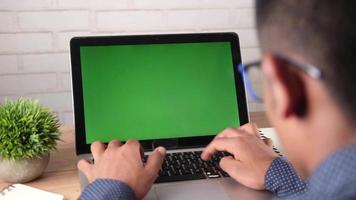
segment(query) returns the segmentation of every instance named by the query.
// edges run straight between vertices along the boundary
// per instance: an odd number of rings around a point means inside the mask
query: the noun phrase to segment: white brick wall
[[[43,11],[41,12],[35,11],[33,12],[22,12],[18,13],[19,26],[21,30],[26,31],[60,31],[81,30],[87,30],[89,27],[89,11]]]
[[[23,72],[29,73],[34,72],[70,72],[70,62],[67,53],[54,53],[48,54],[27,54],[22,56],[22,68]]]
[[[210,29],[229,28],[230,25],[229,20],[229,10],[223,9],[213,9],[209,10],[180,10],[167,12],[167,26],[170,28],[177,28],[182,29],[186,28],[194,30],[205,29]]]
[[[16,13],[10,12],[1,12],[0,15],[0,24],[1,24],[0,28],[0,32],[15,31],[17,30],[16,21]]]
[[[31,53],[44,52],[52,50],[52,46],[53,41],[52,38],[52,34],[48,33],[4,33],[0,34],[0,53],[9,53],[13,54],[20,53]]]
[[[9,73],[12,73],[17,72],[18,68],[17,56],[15,55],[0,55],[0,75],[5,75]]]
[[[9,0],[1,0],[0,3],[0,9],[3,10],[32,10],[49,9],[54,7],[55,0],[21,0],[17,1]]]
[[[246,7],[250,8],[254,6],[254,1],[250,0],[218,0],[220,1],[214,0],[194,0],[196,1],[188,0],[173,0],[169,1],[161,0],[138,0],[133,2],[133,6],[136,8],[141,9],[155,9],[159,8],[164,9],[198,9],[222,8],[246,8]]]
[[[54,109],[59,115],[63,123],[72,124],[72,112],[71,87],[69,52],[69,39],[75,36],[92,35],[114,35],[156,33],[234,31],[240,35],[243,61],[258,59],[260,55],[254,24],[254,0],[248,0],[105,0],[0,0],[0,102],[5,98],[15,99],[21,96],[39,99],[41,103]],[[261,106],[253,103],[249,104],[251,110],[262,110]]]
[[[164,30],[165,26],[164,25],[165,18],[164,17],[163,12],[151,11],[119,11],[121,12],[115,11],[102,11],[97,13],[96,19],[97,21],[97,30],[102,31],[139,31],[160,30]]]
[[[29,91],[35,93],[46,93],[51,92],[56,89],[57,85],[56,74],[53,73],[49,74],[45,73],[41,74],[20,74],[6,75],[2,75],[0,81],[0,90],[4,96],[5,95],[7,94],[20,95],[25,94]]]

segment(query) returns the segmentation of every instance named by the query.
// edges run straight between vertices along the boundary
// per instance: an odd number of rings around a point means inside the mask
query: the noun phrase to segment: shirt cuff
[[[120,181],[111,179],[97,179],[92,183],[87,186],[84,190],[81,195],[78,199],[81,200],[115,200],[119,199],[126,200],[136,200],[135,195],[133,190],[126,184]]]
[[[305,193],[307,188],[307,184],[299,177],[291,165],[282,157],[278,157],[272,162],[266,174],[265,179],[265,189],[274,193],[277,197],[296,196],[300,194]]]

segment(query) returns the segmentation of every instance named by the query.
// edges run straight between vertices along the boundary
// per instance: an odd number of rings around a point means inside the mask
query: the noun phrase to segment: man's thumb
[[[155,178],[158,173],[159,170],[163,162],[163,160],[166,154],[166,149],[163,147],[157,147],[148,158],[147,162],[145,167],[149,174],[151,176]]]
[[[265,137],[263,140],[263,141],[267,146],[272,147],[273,147],[273,141],[269,138]]]
[[[226,156],[221,159],[219,164],[221,168],[222,169],[231,176],[233,177],[234,175],[232,174],[236,173],[238,165],[240,164],[239,161],[235,160],[232,156]]]
[[[92,182],[91,177],[91,166],[92,168],[91,164],[87,163],[89,162],[83,159],[79,161],[77,165],[78,169],[81,171],[82,171],[89,181],[90,182]]]

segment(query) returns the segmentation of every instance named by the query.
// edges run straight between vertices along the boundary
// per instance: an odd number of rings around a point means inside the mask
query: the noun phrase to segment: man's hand
[[[247,124],[237,129],[231,128],[226,129],[215,137],[213,141],[206,147],[201,156],[202,160],[208,160],[216,151],[225,151],[230,153],[234,156],[228,156],[221,159],[220,163],[220,167],[225,171],[233,178],[242,184],[253,189],[264,190],[264,181],[266,172],[274,159],[278,156],[271,147],[271,140],[265,140],[260,139],[257,126],[253,124]]]
[[[80,160],[77,167],[83,172],[88,179],[90,183],[98,179],[113,179],[121,181],[129,185],[135,193],[137,199],[142,199],[147,193],[157,177],[158,176],[158,172],[163,161],[166,151],[163,147],[157,147],[148,158],[147,163],[144,165],[142,161],[142,150],[138,141],[132,140],[127,141],[123,146],[121,142],[115,140],[110,142],[107,146],[99,142],[95,142],[91,145],[91,149],[95,162],[94,164],[90,164],[85,160]]]

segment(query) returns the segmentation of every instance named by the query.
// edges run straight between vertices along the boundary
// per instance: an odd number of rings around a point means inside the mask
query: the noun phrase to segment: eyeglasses
[[[260,103],[263,101],[262,96],[261,80],[262,78],[261,61],[256,61],[246,64],[239,64],[237,68],[239,73],[241,73],[243,77],[245,87],[251,99],[255,101]],[[315,79],[323,79],[323,75],[320,69],[317,67],[313,65],[309,64],[300,63],[284,56],[276,56],[276,58],[283,62],[285,62],[288,66],[293,67],[304,72],[312,78]]]

